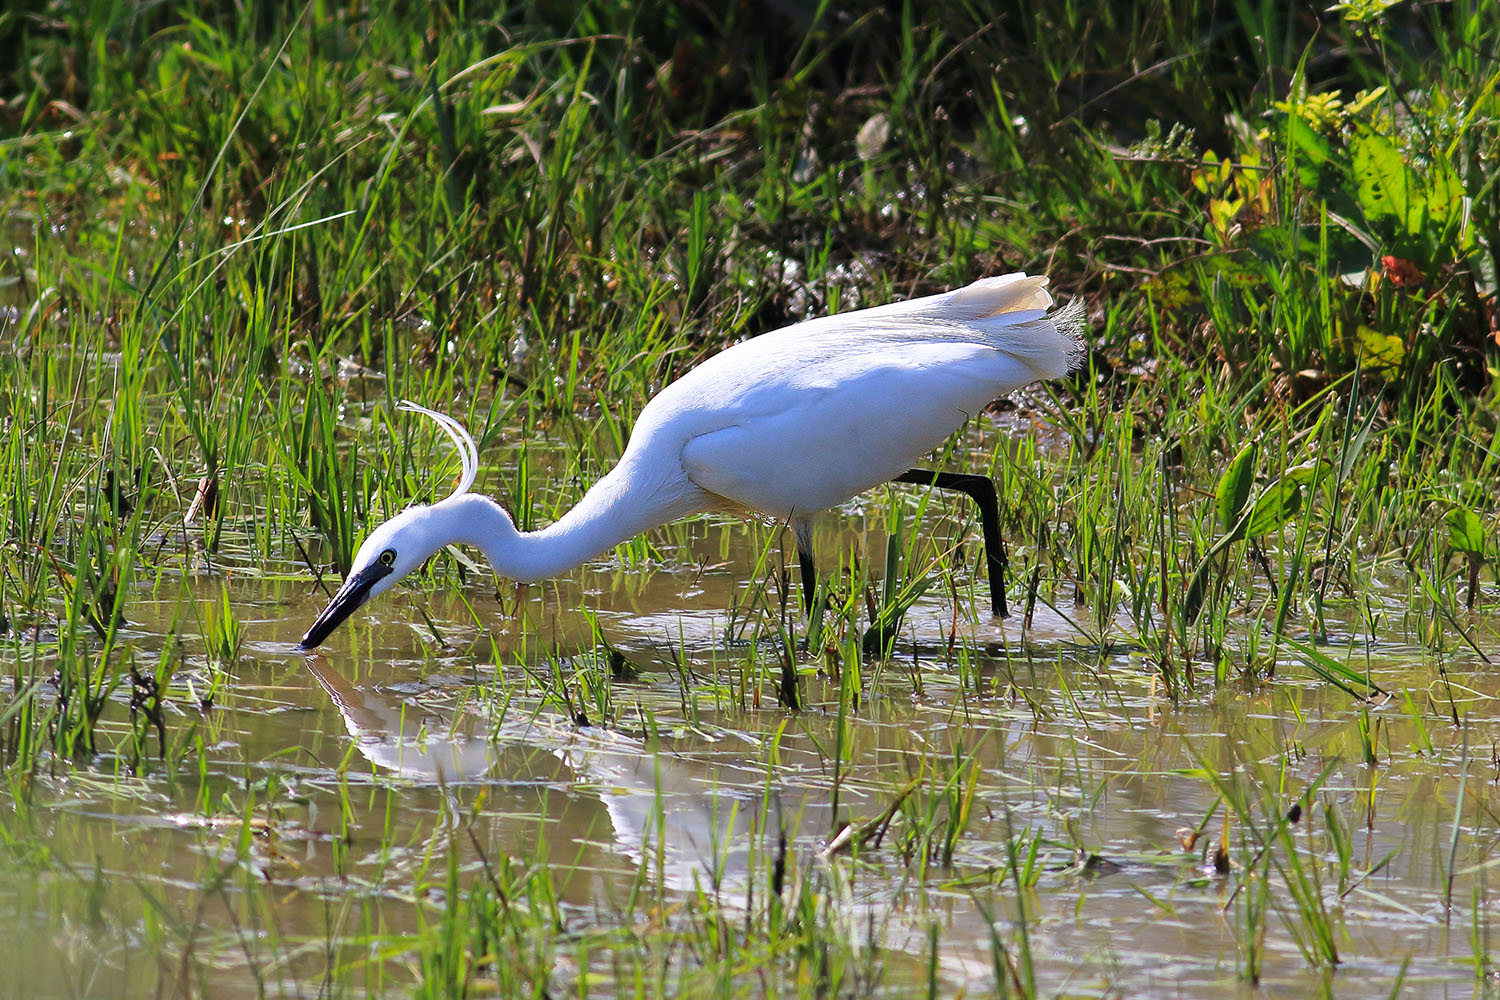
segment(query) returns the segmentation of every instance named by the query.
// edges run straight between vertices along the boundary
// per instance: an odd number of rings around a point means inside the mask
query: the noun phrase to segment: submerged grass
[[[94,945],[57,980],[29,969],[41,992],[89,996],[120,974],[164,992],[352,991],[858,994],[948,991],[972,977],[1025,996],[1071,990],[1073,971],[1037,949],[1106,950],[1048,908],[1065,896],[1080,912],[1100,871],[1089,829],[1123,784],[1201,782],[1226,819],[1221,877],[1145,852],[1139,892],[1165,914],[1218,877],[1236,974],[1251,985],[1302,967],[1329,993],[1345,989],[1333,970],[1375,961],[1378,926],[1432,902],[1376,893],[1370,877],[1441,853],[1442,909],[1468,928],[1476,990],[1486,989],[1490,797],[1473,774],[1493,733],[1493,694],[1482,670],[1497,657],[1497,325],[1500,12],[1494,5],[1199,3],[1163,7],[1078,3],[920,8],[431,5],[427,7],[25,3],[0,17],[0,192],[9,250],[0,267],[0,610],[0,729],[2,914],[49,914],[41,937]],[[293,685],[276,644],[302,596],[333,587],[371,524],[444,490],[445,440],[393,410],[402,397],[453,412],[481,441],[482,481],[528,528],[554,520],[618,455],[651,392],[727,343],[801,319],[1026,268],[1089,304],[1091,353],[1079,376],[999,404],[934,461],[996,478],[1009,548],[1013,625],[989,630],[974,512],[920,488],[895,486],[819,528],[820,563],[837,569],[803,618],[782,530],[684,522],[629,542],[579,581],[513,589],[456,551],[436,557],[416,585],[452,614],[420,612],[415,672],[469,685],[419,738],[447,749],[471,712],[498,742],[518,718],[637,738],[636,759],[671,759],[656,744],[735,732],[765,765],[710,798],[738,811],[710,829],[741,881],[671,878],[667,781],[638,790],[656,809],[625,881],[601,876],[590,842],[483,831],[490,785],[443,770],[438,805],[405,824],[403,786],[352,729],[236,750]],[[1177,713],[1239,698],[1273,702],[1276,717],[1218,760],[1161,751],[1147,772],[1095,771],[1102,727],[1178,733]],[[159,881],[117,861],[72,813],[87,800],[136,838],[157,822],[193,831],[192,863]],[[1401,766],[1453,797],[1441,823],[1355,858],[1353,828],[1421,796],[1377,790],[1376,774]],[[615,641],[626,607],[672,609],[677,627]],[[963,892],[982,931],[964,953],[937,928]],[[1392,991],[1442,978],[1425,942],[1389,979]],[[347,721],[375,684],[326,685]],[[867,735],[899,703],[911,740]],[[573,761],[572,728],[526,757]],[[557,797],[608,776],[541,777]],[[1036,760],[1012,760],[1004,733],[1026,731]],[[801,817],[784,815],[792,787],[818,789]],[[712,594],[715,642],[691,615]],[[315,899],[288,919],[281,889]],[[378,655],[350,629],[360,670]]]

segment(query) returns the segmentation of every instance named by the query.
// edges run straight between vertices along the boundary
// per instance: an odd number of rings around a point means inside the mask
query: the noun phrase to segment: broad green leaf
[[[1316,480],[1326,475],[1331,463],[1323,459],[1313,459],[1288,469],[1282,473],[1280,479],[1282,483],[1300,486],[1309,486]]]
[[[1399,149],[1386,137],[1372,131],[1363,131],[1351,139],[1353,166],[1360,204],[1368,219],[1382,222],[1396,233],[1414,237],[1421,232],[1427,211],[1421,180],[1407,166]]]
[[[1465,508],[1455,508],[1448,513],[1444,519],[1448,529],[1448,546],[1455,551],[1482,557],[1487,550],[1487,542],[1482,521],[1473,511]]]
[[[1434,245],[1455,243],[1463,220],[1464,189],[1458,175],[1447,162],[1435,162],[1429,165],[1427,173],[1426,196],[1427,215],[1426,226],[1427,240]]]
[[[1320,165],[1332,161],[1332,149],[1327,139],[1299,116],[1291,115],[1287,119],[1289,140],[1299,156],[1305,157],[1311,163]]]
[[[1400,371],[1407,347],[1401,337],[1382,333],[1364,324],[1360,324],[1355,331],[1359,341],[1361,362],[1366,369],[1385,375]]]
[[[1221,476],[1215,491],[1217,511],[1222,529],[1227,532],[1237,523],[1250,495],[1252,485],[1256,452],[1256,445],[1252,443],[1245,446],[1231,461]]]
[[[1300,509],[1302,501],[1302,484],[1290,478],[1283,478],[1270,486],[1258,497],[1245,523],[1241,537],[1257,538],[1279,528],[1290,520]]]
[[[1410,165],[1397,145],[1385,136],[1366,128],[1350,140],[1358,198],[1367,219],[1384,225],[1392,235],[1414,238],[1430,253],[1435,255],[1456,236],[1463,217],[1464,190],[1461,180],[1448,162],[1438,159],[1428,162],[1419,170]]]

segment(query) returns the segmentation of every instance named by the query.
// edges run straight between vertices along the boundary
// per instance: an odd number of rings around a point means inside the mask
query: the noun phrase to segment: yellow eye
[[[393,566],[396,556],[394,549],[387,549],[380,553],[378,560],[382,565],[389,566]]]

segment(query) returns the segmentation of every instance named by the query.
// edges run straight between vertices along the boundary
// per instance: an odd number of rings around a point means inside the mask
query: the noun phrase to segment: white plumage
[[[993,399],[1037,380],[1063,376],[1078,362],[1083,319],[1077,302],[1054,314],[1046,277],[1015,273],[982,280],[947,293],[807,321],[742,342],[710,358],[665,388],[643,408],[621,460],[559,522],[535,532],[519,533],[509,515],[490,499],[465,492],[477,469],[477,450],[463,428],[450,418],[412,404],[402,406],[436,418],[464,455],[464,477],[454,495],[434,505],[412,507],[378,527],[361,546],[344,586],[301,641],[304,648],[316,646],[353,610],[418,566],[445,544],[469,543],[483,550],[499,575],[526,581],[559,574],[651,527],[702,511],[731,510],[764,514],[796,523],[805,580],[811,569],[805,517],[904,474]]]

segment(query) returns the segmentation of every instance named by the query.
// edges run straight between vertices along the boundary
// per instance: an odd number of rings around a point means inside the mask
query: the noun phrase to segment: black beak
[[[311,650],[320,645],[328,635],[367,600],[374,584],[392,572],[393,567],[377,562],[349,577],[320,616],[315,621],[300,641],[298,648],[302,650]]]

